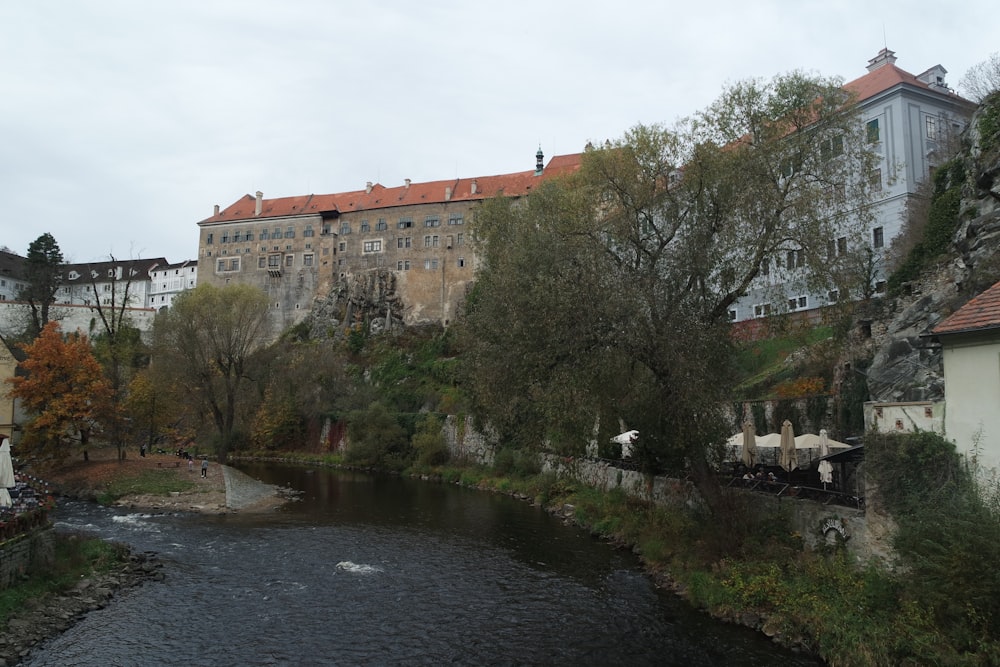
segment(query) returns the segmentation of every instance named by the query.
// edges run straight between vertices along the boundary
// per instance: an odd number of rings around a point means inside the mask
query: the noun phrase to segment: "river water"
[[[65,633],[34,650],[22,664],[36,666],[446,665],[817,665],[822,663],[784,651],[747,629],[716,622],[652,585],[631,553],[610,546],[522,501],[454,486],[324,469],[252,465],[239,468],[257,479],[300,490],[302,499],[268,515],[148,515],[77,502],[61,503],[55,513],[56,530],[81,530],[158,553],[166,578],[116,595],[108,607],[91,613]]]

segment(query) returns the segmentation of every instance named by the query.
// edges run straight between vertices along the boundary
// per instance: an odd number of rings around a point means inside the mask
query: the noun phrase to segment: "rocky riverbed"
[[[9,619],[6,626],[0,633],[0,667],[16,665],[38,644],[63,632],[88,613],[106,606],[113,597],[147,581],[162,580],[161,565],[154,553],[131,553],[124,564],[105,573],[81,580],[71,589],[63,593],[27,602],[22,611]]]

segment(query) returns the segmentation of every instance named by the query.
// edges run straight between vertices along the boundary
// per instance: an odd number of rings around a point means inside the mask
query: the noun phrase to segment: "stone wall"
[[[891,541],[895,525],[890,518],[870,506],[867,511],[836,505],[826,505],[810,500],[772,495],[736,489],[749,502],[766,512],[788,512],[792,528],[800,534],[807,548],[815,549],[826,544],[841,544],[860,564],[874,561],[891,565],[893,561]],[[649,476],[635,470],[627,470],[603,461],[542,454],[542,470],[575,479],[606,492],[618,489],[630,496],[665,506],[696,509],[702,501],[692,482],[663,476]],[[458,418],[451,414],[446,420],[444,435],[452,456],[489,466],[493,459],[494,447],[490,438],[474,429],[470,418]]]
[[[29,570],[40,563],[51,563],[54,556],[51,530],[51,526],[46,526],[23,533],[0,543],[0,590],[4,590],[20,579]]]

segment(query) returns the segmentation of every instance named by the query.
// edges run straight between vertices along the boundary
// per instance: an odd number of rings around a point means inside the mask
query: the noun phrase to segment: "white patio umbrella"
[[[752,468],[756,461],[757,455],[756,436],[753,422],[749,421],[744,423],[742,435],[743,439],[742,455],[741,459],[744,465],[748,468]]]
[[[0,444],[0,507],[11,507],[13,503],[9,493],[8,489],[14,487],[16,483],[14,477],[13,465],[11,457],[9,439],[3,436],[2,444]]]
[[[833,468],[831,463],[827,460],[821,460],[818,466],[819,477],[824,489],[826,489],[827,484],[832,484],[832,474]],[[820,434],[820,441],[819,446],[821,459],[829,454],[829,445],[826,429],[821,429]]]
[[[781,444],[780,451],[779,465],[790,474],[797,466],[797,458],[793,428],[791,422],[787,419],[783,422],[780,437]]]

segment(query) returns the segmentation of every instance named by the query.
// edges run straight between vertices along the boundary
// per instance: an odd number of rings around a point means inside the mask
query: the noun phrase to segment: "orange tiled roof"
[[[972,299],[932,330],[932,335],[963,333],[1000,328],[1000,281],[988,289]]]
[[[325,213],[346,213],[354,211],[373,210],[420,204],[483,200],[501,193],[511,196],[523,196],[530,192],[540,181],[578,171],[581,163],[581,153],[552,157],[540,177],[534,170],[509,174],[469,178],[461,178],[404,185],[389,188],[376,183],[369,189],[334,194],[297,196],[262,200],[260,215],[255,215],[256,199],[248,194],[217,214],[203,220],[200,224],[206,224]]]
[[[887,63],[850,82],[844,84],[843,88],[857,96],[856,101],[861,102],[900,84],[905,84],[951,98],[968,104],[968,101],[954,93],[944,91],[938,88],[933,88],[928,84],[920,80],[914,75],[902,69],[891,63]]]

